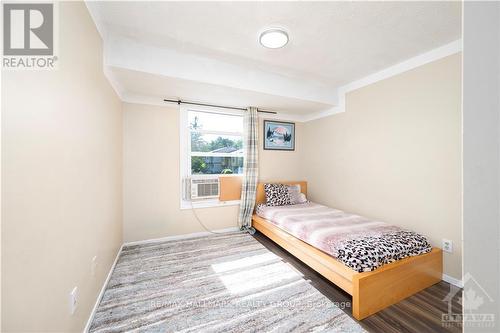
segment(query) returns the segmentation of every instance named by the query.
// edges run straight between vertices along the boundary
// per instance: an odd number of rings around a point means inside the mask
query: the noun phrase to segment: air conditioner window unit
[[[190,199],[193,200],[213,198],[218,198],[220,189],[219,178],[217,177],[195,177],[188,179],[188,183],[190,186]]]

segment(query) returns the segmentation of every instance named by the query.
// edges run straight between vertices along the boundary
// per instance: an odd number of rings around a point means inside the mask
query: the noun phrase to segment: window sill
[[[240,200],[222,201],[220,201],[216,199],[209,199],[205,200],[195,201],[190,201],[182,200],[180,205],[180,209],[182,210],[202,208],[222,207],[227,206],[235,206],[240,204]]]

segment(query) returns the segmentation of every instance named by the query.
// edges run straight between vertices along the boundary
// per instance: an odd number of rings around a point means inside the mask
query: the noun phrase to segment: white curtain
[[[258,179],[258,115],[257,108],[253,107],[249,107],[244,115],[244,125],[243,144],[245,152],[242,186],[241,201],[238,222],[241,230],[245,230],[254,233],[255,231],[252,227],[252,216],[255,204],[257,183]]]

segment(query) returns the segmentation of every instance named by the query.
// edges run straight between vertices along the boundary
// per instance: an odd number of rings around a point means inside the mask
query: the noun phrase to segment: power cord
[[[193,201],[191,200],[187,200],[189,201],[191,210],[195,218],[199,224],[204,230],[212,234],[223,234],[226,232],[216,232],[208,228],[201,220],[197,214],[195,207],[194,209]],[[241,231],[246,231],[250,233],[251,235],[255,234],[256,230],[252,227],[249,228],[245,228],[240,230]]]
[[[224,232],[216,232],[211,230],[203,224],[203,223],[197,214],[197,213],[194,207],[193,202],[192,200],[189,200],[191,206],[191,210],[197,221],[200,225],[201,226],[208,232],[214,234],[224,234]]]

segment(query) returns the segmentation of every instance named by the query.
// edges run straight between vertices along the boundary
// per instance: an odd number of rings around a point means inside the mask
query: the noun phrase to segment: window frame
[[[239,205],[240,200],[225,201],[223,202],[218,199],[204,199],[193,201],[184,199],[183,195],[184,189],[184,179],[191,177],[241,177],[243,174],[192,174],[191,169],[191,156],[197,156],[226,157],[242,157],[244,162],[245,156],[245,152],[243,147],[243,154],[227,153],[219,153],[199,152],[191,153],[191,132],[193,132],[189,127],[189,111],[236,116],[243,116],[243,111],[223,109],[214,107],[205,107],[186,105],[179,105],[180,151],[180,209],[203,208],[223,206]],[[243,132],[234,132],[207,130],[195,130],[202,134],[237,136],[243,138]]]

